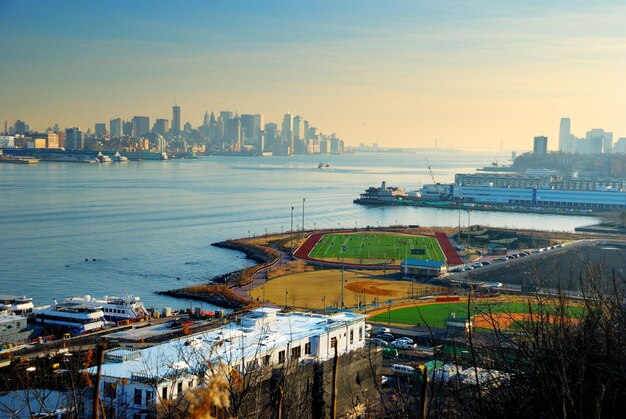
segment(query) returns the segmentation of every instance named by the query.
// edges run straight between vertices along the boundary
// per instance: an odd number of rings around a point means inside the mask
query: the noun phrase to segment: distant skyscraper
[[[585,139],[589,142],[590,154],[608,153],[612,153],[613,133],[611,132],[607,132],[600,128],[596,128],[587,132]]]
[[[130,120],[132,121],[124,121],[123,126],[123,135],[125,136],[132,137],[134,134],[135,130],[135,126],[134,121]]]
[[[294,140],[303,140],[305,136],[304,134],[303,127],[303,118],[298,115],[293,118],[293,132]]]
[[[24,121],[18,120],[14,123],[14,130],[15,134],[25,134],[27,131],[27,125]]]
[[[278,141],[277,134],[278,128],[277,124],[273,123],[268,123],[264,125],[265,141],[265,151],[276,151]]]
[[[308,119],[303,122],[303,135],[305,140],[307,140],[309,139],[308,134],[310,126]]]
[[[165,135],[168,131],[169,133],[169,121],[166,119],[157,119],[155,122],[153,129],[153,132],[163,135]]]
[[[98,138],[104,138],[106,135],[106,124],[104,123],[95,123],[95,136]]]
[[[249,114],[242,114],[240,120],[241,118],[241,135],[243,144],[249,145],[253,145],[253,115]]]
[[[210,123],[210,118],[208,112],[209,111],[205,111],[205,114],[203,120],[203,126],[208,127]]]
[[[137,137],[150,133],[150,128],[149,117],[145,116],[133,116],[134,130],[134,136]]]
[[[113,138],[121,138],[122,136],[122,122],[121,118],[117,118],[115,119],[111,119],[109,124],[110,128],[110,137]]]
[[[294,151],[294,142],[292,124],[292,117],[291,113],[285,113],[284,116],[281,129],[282,137],[283,142],[287,145],[289,149],[288,153],[293,155]]]
[[[84,149],[84,141],[81,130],[77,126],[72,128],[67,128],[65,131],[65,146],[67,149],[80,150]]]
[[[181,111],[180,106],[176,105],[174,105],[172,109],[172,120],[171,133],[175,135],[181,134],[180,133],[181,125]]]
[[[568,153],[573,152],[573,142],[571,137],[571,133],[570,118],[561,118],[560,124],[559,135],[559,151]]]
[[[264,118],[263,114],[254,114],[252,121],[252,141],[254,146],[256,150],[260,152],[264,151],[265,146],[263,136]]]
[[[536,155],[546,155],[547,153],[547,142],[548,140],[546,136],[538,136],[534,137],[534,142],[533,153]]]

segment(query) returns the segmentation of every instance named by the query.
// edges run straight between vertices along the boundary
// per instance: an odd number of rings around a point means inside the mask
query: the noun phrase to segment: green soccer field
[[[353,263],[368,264],[400,264],[401,260],[408,258],[437,261],[446,261],[444,254],[435,238],[424,236],[416,236],[388,233],[372,233],[338,234],[334,233],[323,235],[309,254],[310,258],[336,261],[342,258],[342,248],[344,248],[343,256],[345,261]]]
[[[432,327],[445,328],[445,320],[453,314],[458,317],[467,317],[467,302],[450,302],[446,303],[431,304],[394,309],[387,313],[382,313],[368,319],[373,322],[390,323],[410,325],[415,325],[418,323]],[[470,305],[470,317],[480,313],[527,313],[530,311],[537,313],[539,308],[536,304],[530,306],[526,303],[516,302],[496,302],[494,303],[479,303]],[[569,315],[573,317],[580,317],[582,313],[582,308],[578,306],[571,306],[569,309]],[[555,306],[547,306],[543,309],[548,311]]]

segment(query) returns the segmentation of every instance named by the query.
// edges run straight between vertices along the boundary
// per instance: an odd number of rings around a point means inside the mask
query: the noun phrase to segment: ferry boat
[[[24,315],[28,314],[32,312],[34,306],[32,302],[32,298],[27,297],[23,296],[22,297],[10,295],[0,295],[0,312],[6,311],[6,312],[20,315]]]
[[[58,331],[69,332],[73,336],[79,335],[103,328],[104,326],[108,325],[101,307],[91,303],[71,302],[55,303],[53,305],[44,307],[39,307],[33,310],[34,321],[46,328],[53,329]]]
[[[106,296],[102,299],[95,299],[88,295],[81,297],[74,297],[66,299],[65,302],[70,303],[75,303],[90,304],[96,306],[101,307],[104,314],[105,319],[112,322],[129,321],[135,321],[145,317],[148,313],[139,297],[130,295],[125,292],[123,297]]]

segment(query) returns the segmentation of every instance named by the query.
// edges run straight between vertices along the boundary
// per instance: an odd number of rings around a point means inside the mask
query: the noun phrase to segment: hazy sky
[[[601,127],[626,138],[626,3],[602,1],[368,1],[184,1],[34,1],[0,0],[0,121],[23,119],[39,130],[55,123],[93,129],[94,122],[136,115],[171,118],[171,107],[176,101],[182,108],[182,119],[198,126],[205,111],[237,110],[241,113],[264,113],[266,121],[279,122],[286,111],[302,115],[322,131],[336,133],[350,144],[378,142],[382,146],[432,147],[436,138],[440,147],[487,148],[529,149],[534,135],[548,135],[550,148],[556,148],[560,116],[572,117],[572,131],[581,137],[590,128]]]

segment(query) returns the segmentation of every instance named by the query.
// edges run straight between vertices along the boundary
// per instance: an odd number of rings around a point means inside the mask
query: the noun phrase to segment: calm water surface
[[[353,204],[352,200],[367,187],[381,182],[413,189],[424,183],[432,183],[424,158],[428,156],[437,182],[450,182],[456,172],[474,172],[475,168],[491,164],[492,155],[439,151],[426,155],[417,153],[360,153],[340,155],[257,158],[235,157],[207,157],[195,160],[132,162],[97,165],[43,162],[35,166],[0,164],[0,292],[32,296],[37,304],[46,304],[56,299],[88,294],[93,296],[120,295],[122,288],[142,297],[147,306],[185,307],[185,302],[155,295],[154,291],[195,284],[220,274],[251,265],[239,253],[211,247],[213,242],[234,238],[289,230],[291,222],[291,206],[295,207],[293,228],[302,228],[302,199],[305,198],[305,228],[326,228],[385,225],[398,223],[434,226],[457,226],[458,211],[423,208],[393,207],[370,208]],[[594,223],[594,219],[587,217],[513,214],[471,211],[471,224],[570,231],[579,226]],[[321,160],[329,162],[332,168],[321,170],[316,167]],[[467,225],[467,214],[463,214],[461,224]]]

